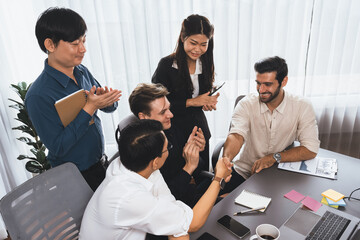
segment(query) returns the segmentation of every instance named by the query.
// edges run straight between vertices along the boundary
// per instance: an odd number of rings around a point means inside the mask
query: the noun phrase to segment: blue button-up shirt
[[[31,120],[41,140],[49,150],[47,157],[52,167],[68,162],[72,162],[77,165],[80,171],[86,170],[100,159],[104,150],[104,139],[101,125],[101,121],[96,111],[92,117],[82,109],[76,118],[65,128],[61,121],[54,105],[56,101],[80,89],[90,90],[93,85],[100,88],[100,85],[84,65],[79,65],[74,68],[74,75],[78,84],[66,75],[48,65],[47,60],[45,60],[45,67],[41,74],[31,86],[26,95],[25,101],[25,105]],[[100,110],[106,112],[112,112],[118,107],[116,102],[111,106]],[[93,117],[95,124],[88,125]]]

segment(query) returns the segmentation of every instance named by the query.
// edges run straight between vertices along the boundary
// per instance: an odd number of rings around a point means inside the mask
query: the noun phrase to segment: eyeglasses
[[[173,146],[169,141],[168,144],[167,149],[162,152],[162,153],[166,153],[165,152],[170,150],[174,147]]]

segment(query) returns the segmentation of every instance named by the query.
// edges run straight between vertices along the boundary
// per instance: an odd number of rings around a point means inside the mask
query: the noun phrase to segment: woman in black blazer
[[[181,30],[176,49],[174,53],[161,59],[155,72],[152,78],[152,83],[160,83],[164,85],[170,93],[167,97],[171,104],[171,110],[174,115],[172,122],[172,128],[179,130],[184,134],[183,139],[187,139],[195,125],[203,130],[206,141],[206,146],[204,151],[199,154],[204,165],[201,169],[209,170],[209,140],[211,136],[207,121],[203,111],[209,111],[216,110],[217,99],[219,95],[209,96],[213,87],[214,77],[213,48],[213,34],[214,28],[206,17],[198,15],[191,15],[183,21]]]

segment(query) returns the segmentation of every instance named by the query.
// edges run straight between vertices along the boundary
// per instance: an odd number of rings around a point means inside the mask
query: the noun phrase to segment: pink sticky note
[[[322,204],[314,199],[308,196],[306,196],[304,200],[301,203],[305,206],[311,210],[315,212],[322,206]]]
[[[296,192],[295,190],[291,190],[291,191],[284,195],[284,197],[285,197],[292,201],[296,203],[300,202],[301,200],[305,198],[305,196],[300,193]]]

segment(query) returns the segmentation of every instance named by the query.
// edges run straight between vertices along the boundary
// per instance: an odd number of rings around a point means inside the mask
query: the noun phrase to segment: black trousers
[[[102,161],[99,161],[93,165],[89,168],[87,170],[81,171],[81,173],[84,178],[94,192],[101,183],[105,178],[105,175],[106,171],[104,167],[101,162]]]

